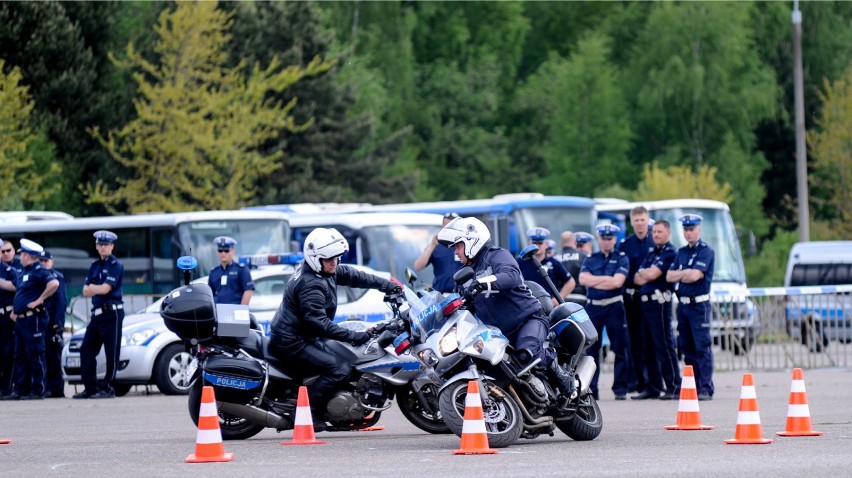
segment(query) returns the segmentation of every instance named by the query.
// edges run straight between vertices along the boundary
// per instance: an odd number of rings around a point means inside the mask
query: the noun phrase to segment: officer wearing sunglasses
[[[217,248],[217,253],[220,265],[213,269],[208,278],[208,284],[213,292],[215,303],[249,305],[255,287],[248,267],[234,260],[236,240],[226,236],[219,236],[213,241]]]

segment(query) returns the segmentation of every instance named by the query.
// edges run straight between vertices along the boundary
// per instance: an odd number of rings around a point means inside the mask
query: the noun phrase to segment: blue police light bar
[[[268,265],[280,265],[287,264],[294,265],[299,263],[304,257],[301,252],[293,252],[291,253],[286,253],[266,255],[261,254],[253,255],[240,256],[238,260],[241,264],[251,267],[256,267]]]

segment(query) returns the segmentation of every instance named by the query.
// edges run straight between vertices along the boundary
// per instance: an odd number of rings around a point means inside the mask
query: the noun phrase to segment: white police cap
[[[25,253],[37,256],[40,256],[44,248],[37,243],[31,240],[25,238],[20,240],[20,247],[18,250],[19,253]]]
[[[533,227],[527,230],[527,235],[530,240],[537,241],[544,241],[549,237],[550,233],[548,229],[541,227]]]
[[[580,245],[591,242],[594,238],[590,233],[580,231],[574,234],[577,245]]]
[[[217,236],[213,241],[216,246],[220,248],[225,248],[229,249],[233,248],[237,244],[236,240],[230,237],[226,236]]]
[[[620,231],[619,227],[613,224],[600,224],[596,226],[596,229],[598,236],[614,236]]]
[[[96,243],[114,243],[117,239],[117,235],[111,231],[105,230],[99,230],[94,233],[93,236],[96,240]]]
[[[648,221],[648,228],[649,230],[653,229],[654,223],[655,225],[655,220],[654,220],[651,218],[649,218]]]
[[[693,226],[700,225],[703,219],[703,217],[697,214],[685,214],[679,218],[679,219],[684,227],[689,227]]]

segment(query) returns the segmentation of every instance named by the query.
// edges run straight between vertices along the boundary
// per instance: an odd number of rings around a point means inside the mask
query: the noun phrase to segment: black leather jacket
[[[341,327],[333,322],[337,306],[337,284],[360,288],[369,288],[390,291],[397,286],[390,281],[345,265],[338,265],[335,276],[322,275],[313,271],[302,263],[285,287],[282,302],[276,312],[271,325],[271,341],[291,354],[299,351],[307,344],[325,338],[348,342],[355,338],[356,332]]]

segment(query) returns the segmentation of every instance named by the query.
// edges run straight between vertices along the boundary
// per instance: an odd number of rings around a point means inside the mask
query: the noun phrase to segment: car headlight
[[[137,330],[130,333],[122,334],[121,344],[122,346],[133,345],[139,345],[143,344],[152,337],[158,333],[153,329],[143,329],[141,330]]]
[[[456,335],[456,327],[452,327],[447,334],[443,336],[439,342],[439,351],[443,357],[457,350],[458,346],[458,341]]]

